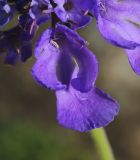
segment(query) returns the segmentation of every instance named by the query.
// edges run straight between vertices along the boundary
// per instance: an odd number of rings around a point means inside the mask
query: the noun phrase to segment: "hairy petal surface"
[[[103,127],[110,123],[118,113],[119,109],[118,103],[114,100],[108,95],[99,89],[95,87],[93,87],[90,91],[86,93],[82,93],[76,90],[72,87],[70,87],[69,90],[61,90],[56,92],[57,100],[57,110],[58,114],[57,117],[59,124],[63,125],[65,127],[82,132],[85,132],[96,128]]]
[[[46,52],[43,52],[39,59],[38,59],[33,67],[32,72],[34,78],[42,85],[49,88],[50,89],[57,90],[61,89],[66,88],[66,85],[64,85],[58,80],[57,73],[57,66],[59,58],[59,52],[53,52],[55,53],[50,52],[44,53]]]
[[[37,41],[36,40],[34,55],[35,53],[35,57],[36,59],[40,58],[40,54],[41,56],[43,52],[48,50],[48,51],[52,49],[53,49],[51,44],[50,44],[52,33],[53,35],[53,30],[51,29],[47,29],[49,30],[44,31]],[[54,48],[55,50],[55,47]]]
[[[131,49],[135,48],[135,47],[140,45],[140,8],[140,1],[138,0],[132,0],[134,1],[128,0],[123,1],[113,0],[97,0],[97,2],[96,6],[94,10],[94,14],[96,15],[98,26],[101,33],[108,41],[120,47]]]

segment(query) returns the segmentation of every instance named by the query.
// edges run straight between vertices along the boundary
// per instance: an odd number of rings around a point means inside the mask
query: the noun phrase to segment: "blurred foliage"
[[[92,156],[88,150],[80,145],[77,145],[74,137],[68,137],[63,135],[58,132],[53,132],[56,130],[45,130],[40,128],[34,127],[32,125],[20,123],[18,124],[4,124],[4,123],[0,125],[0,160],[86,160],[91,160]]]

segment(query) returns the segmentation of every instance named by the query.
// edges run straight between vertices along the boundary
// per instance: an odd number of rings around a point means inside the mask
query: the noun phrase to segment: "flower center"
[[[66,3],[65,2],[64,6],[63,6],[66,11],[70,11],[73,7],[73,3],[71,1]]]

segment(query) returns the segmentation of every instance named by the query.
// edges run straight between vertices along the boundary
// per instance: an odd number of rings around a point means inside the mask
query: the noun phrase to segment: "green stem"
[[[111,146],[108,140],[105,130],[102,128],[101,128],[91,131],[91,136],[93,140],[94,141],[100,157],[101,159],[99,160],[115,160],[112,150]]]

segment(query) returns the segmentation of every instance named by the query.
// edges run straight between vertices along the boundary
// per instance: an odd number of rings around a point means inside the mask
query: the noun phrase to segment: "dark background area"
[[[55,96],[53,92],[39,86],[33,79],[31,73],[31,68],[35,61],[33,57],[25,63],[20,63],[13,67],[3,64],[3,58],[0,56],[0,160],[100,160],[93,143],[88,133],[80,133],[66,129],[58,125],[56,119],[56,111]],[[140,79],[132,70],[125,55],[123,50],[112,46],[105,41],[99,34],[94,23],[93,23],[80,31],[80,34],[90,42],[90,47],[96,55],[99,61],[99,76],[96,84],[98,87],[103,89],[116,99],[117,99],[121,106],[119,115],[107,128],[106,126],[107,133],[117,160],[140,160],[140,83]]]

